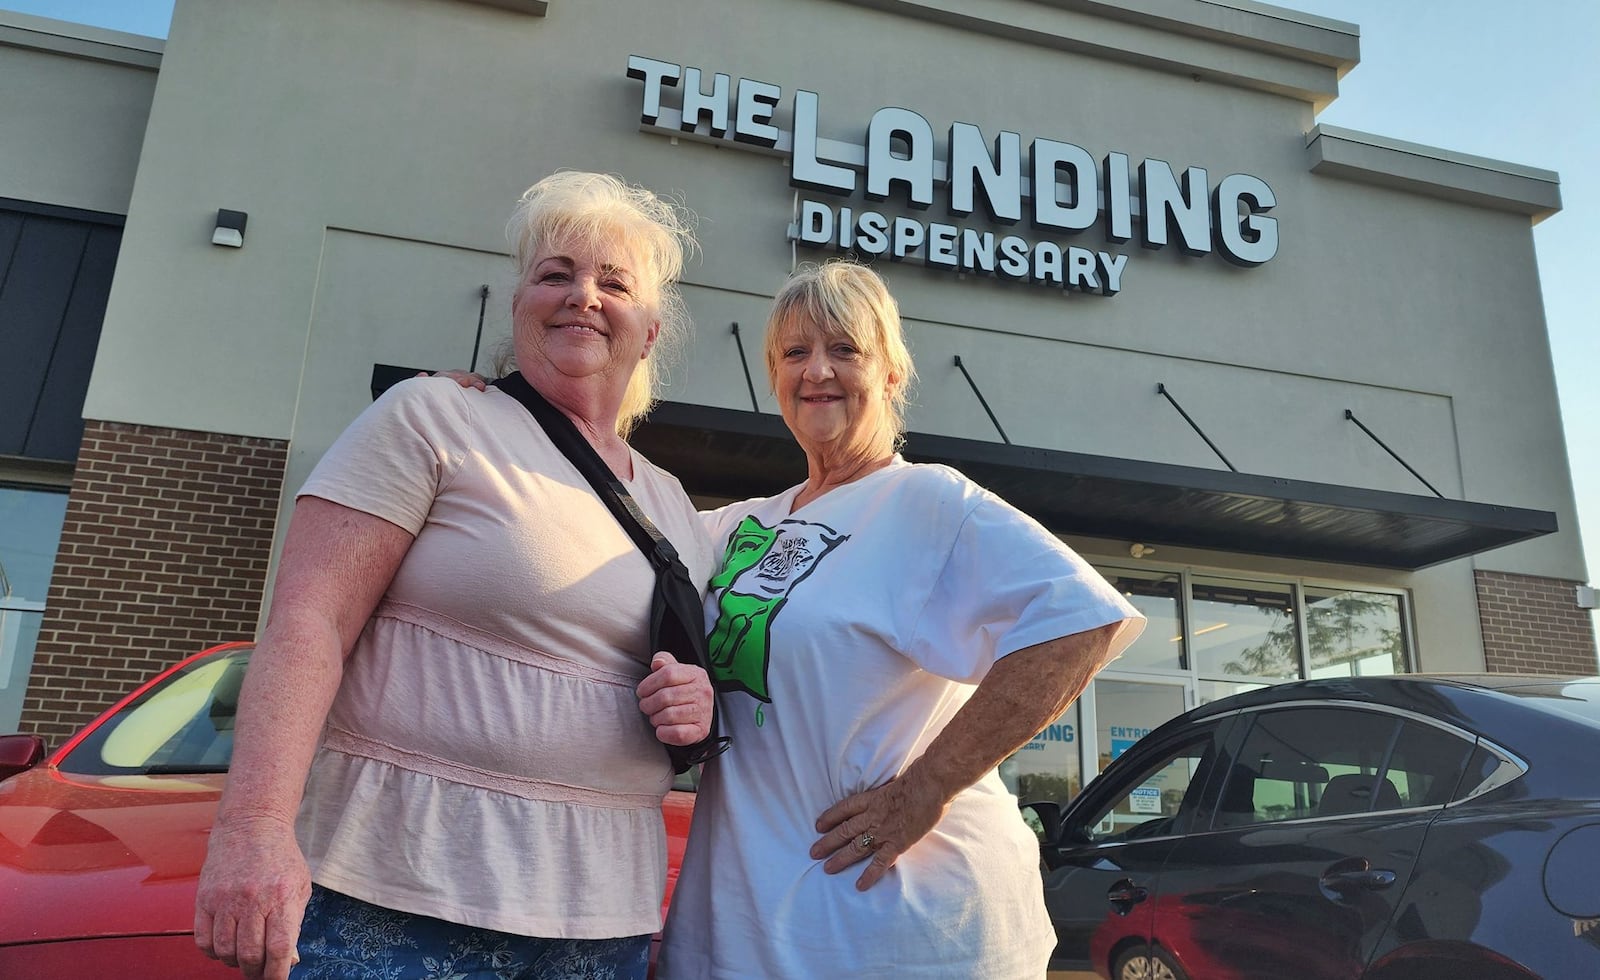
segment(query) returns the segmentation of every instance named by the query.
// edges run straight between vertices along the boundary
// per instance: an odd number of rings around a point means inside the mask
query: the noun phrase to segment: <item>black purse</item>
[[[649,561],[657,576],[650,612],[650,651],[666,650],[679,661],[710,671],[700,589],[693,583],[675,548],[660,532],[569,418],[549,403],[517,371],[491,383],[520,402],[591,486]],[[709,733],[704,740],[689,746],[664,745],[676,773],[681,773],[724,752],[732,742],[730,737],[720,735],[718,708],[714,697]]]

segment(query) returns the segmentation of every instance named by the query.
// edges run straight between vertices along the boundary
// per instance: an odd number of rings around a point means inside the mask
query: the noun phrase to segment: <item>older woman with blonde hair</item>
[[[441,378],[404,381],[375,402],[329,449],[299,494],[287,534],[266,627],[254,654],[239,709],[233,767],[213,831],[197,899],[196,940],[203,950],[256,976],[335,977],[643,977],[665,885],[665,842],[660,807],[673,775],[664,746],[702,743],[712,724],[712,692],[705,671],[647,648],[654,569],[587,483],[520,401],[498,387],[476,392]],[[598,174],[559,173],[529,188],[510,223],[518,276],[512,309],[516,377],[565,415],[678,551],[696,581],[705,581],[712,561],[694,511],[677,481],[632,450],[623,437],[652,400],[655,354],[684,323],[674,284],[692,242],[683,211],[644,190]]]
[[[808,479],[781,493],[702,514],[722,557],[706,600],[712,675],[735,750],[706,766],[657,972],[670,980],[715,978],[917,977],[1041,978],[1055,939],[1043,905],[1037,844],[995,771],[996,765],[1062,712],[1142,628],[1143,619],[1107,582],[1046,529],[949,467],[908,463],[897,454],[913,370],[896,303],[874,271],[839,261],[795,274],[775,297],[765,336],[768,376],[785,422],[807,455]]]

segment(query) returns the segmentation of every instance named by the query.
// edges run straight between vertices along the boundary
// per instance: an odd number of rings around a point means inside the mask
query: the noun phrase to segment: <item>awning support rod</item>
[[[752,405],[752,411],[759,414],[760,410],[750,371],[748,365],[738,322],[732,322],[731,332],[736,341],[739,352],[741,366],[743,370]]]
[[[1168,391],[1164,383],[1158,383],[1156,387],[1157,393],[1165,397],[1181,416],[1231,471],[1237,474],[1238,470],[1173,397]]]
[[[489,293],[489,287],[487,283],[480,286],[480,309],[469,371],[476,372],[485,315],[486,303]]]
[[[954,364],[961,372],[1005,444],[1010,445],[1011,441],[1006,434],[1003,428],[970,374],[965,367],[960,355],[955,355]]]
[[[1376,443],[1433,493],[1443,500],[1444,496],[1415,469],[1410,465],[1357,418],[1350,409],[1345,409],[1344,417],[1355,424]]]

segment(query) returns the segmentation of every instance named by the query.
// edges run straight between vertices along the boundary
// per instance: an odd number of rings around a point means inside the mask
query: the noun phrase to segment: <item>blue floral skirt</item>
[[[535,938],[477,928],[387,909],[314,885],[297,946],[301,959],[291,972],[291,980],[643,980],[647,973],[651,939],[650,935],[596,940]]]

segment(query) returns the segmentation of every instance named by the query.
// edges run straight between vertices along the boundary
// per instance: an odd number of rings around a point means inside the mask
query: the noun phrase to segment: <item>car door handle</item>
[[[1107,893],[1107,898],[1119,915],[1127,915],[1135,905],[1146,900],[1149,894],[1147,889],[1125,878],[1113,883]]]
[[[1386,869],[1363,868],[1336,870],[1331,868],[1319,878],[1318,884],[1320,889],[1327,898],[1337,900],[1357,890],[1375,891],[1388,888],[1396,882],[1397,876],[1394,871]]]

